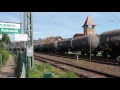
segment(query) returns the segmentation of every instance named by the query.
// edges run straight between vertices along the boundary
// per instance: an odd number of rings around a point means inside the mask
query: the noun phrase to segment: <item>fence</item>
[[[19,78],[28,78],[28,57],[26,57],[26,51],[22,51],[14,50],[12,51],[16,56],[16,66],[15,73],[18,79]]]

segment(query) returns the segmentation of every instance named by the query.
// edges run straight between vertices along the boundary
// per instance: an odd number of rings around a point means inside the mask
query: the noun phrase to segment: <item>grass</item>
[[[34,69],[33,70],[29,70],[29,78],[43,78],[44,77],[44,73],[47,72],[51,72],[51,68],[50,64],[46,64],[42,63],[44,64],[35,64]]]
[[[71,72],[67,71],[69,72],[65,72],[50,65],[51,64],[43,63],[38,63],[40,64],[35,64],[34,69],[33,70],[29,70],[29,78],[44,78],[44,73],[51,72],[52,73],[52,77],[50,78],[76,78],[77,76],[75,73]]]
[[[2,67],[4,66],[7,60],[9,59],[9,54],[10,54],[9,51],[3,49],[0,49],[0,53],[2,55],[2,58],[0,57],[0,68],[1,68],[1,64],[2,64]],[[1,60],[1,59],[3,59]]]
[[[73,72],[68,71],[64,74],[60,75],[60,78],[76,78],[77,77],[75,73]]]

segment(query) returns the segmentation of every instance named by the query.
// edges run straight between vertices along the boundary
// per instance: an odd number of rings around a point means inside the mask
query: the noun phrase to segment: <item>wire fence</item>
[[[26,51],[22,51],[14,50],[12,51],[16,56],[16,64],[15,73],[18,79],[19,78],[28,78],[28,58],[26,56]]]

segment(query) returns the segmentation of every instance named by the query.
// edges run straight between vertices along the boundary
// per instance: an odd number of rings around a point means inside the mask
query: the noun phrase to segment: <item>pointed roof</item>
[[[83,27],[87,25],[91,25],[95,26],[96,25],[92,20],[90,16],[88,16],[83,26]]]

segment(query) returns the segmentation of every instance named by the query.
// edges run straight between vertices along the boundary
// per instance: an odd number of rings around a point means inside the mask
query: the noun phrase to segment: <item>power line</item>
[[[74,22],[68,22],[68,23],[66,23],[66,25],[61,28],[68,29],[72,27],[74,27],[75,24],[79,24],[81,28],[82,24],[84,24],[84,22],[83,21],[85,21],[85,17],[83,15],[80,15],[80,18],[78,20],[76,20],[76,14],[71,15],[71,18],[74,20],[75,19],[75,21]],[[55,14],[53,15],[53,13],[49,14],[47,18],[47,20],[45,20],[45,24],[48,24],[48,23],[53,23],[54,19],[56,20],[57,14]],[[96,20],[97,16],[96,14],[95,15],[93,14],[91,15],[92,19]],[[100,26],[100,28],[103,28],[103,27],[105,28],[105,26],[101,26],[101,23],[96,26]],[[105,24],[105,23],[108,24],[109,22],[105,21],[102,24]],[[120,23],[120,20],[115,16],[111,13],[118,20],[119,20]],[[114,22],[113,20],[110,20],[110,22]],[[54,33],[53,31],[52,33]],[[62,18],[65,19],[65,18]],[[86,15],[85,16],[86,16]],[[59,19],[58,19],[59,20]],[[83,19],[84,19],[84,20]],[[82,21],[82,22],[81,22]],[[61,25],[62,26],[62,25]]]
[[[118,20],[120,23],[120,20],[111,12],[110,12],[112,16]]]

